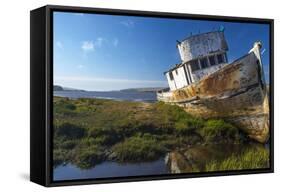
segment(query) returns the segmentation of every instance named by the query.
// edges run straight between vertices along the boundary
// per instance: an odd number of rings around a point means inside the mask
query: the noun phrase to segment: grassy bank
[[[233,170],[254,169],[265,168],[269,168],[269,150],[263,147],[255,147],[257,148],[253,148],[250,150],[245,150],[244,152],[237,156],[233,155],[227,158],[220,161],[212,161],[206,164],[206,171],[220,171]]]
[[[86,168],[91,167],[100,162],[107,159],[123,162],[139,162],[155,160],[167,153],[169,151],[196,144],[205,143],[228,142],[234,143],[240,141],[240,134],[237,128],[232,125],[221,120],[205,120],[194,117],[187,113],[181,108],[177,106],[168,105],[161,102],[155,103],[149,103],[107,100],[101,99],[82,99],[72,100],[55,96],[54,101],[54,165],[70,162],[75,164],[81,168]]]

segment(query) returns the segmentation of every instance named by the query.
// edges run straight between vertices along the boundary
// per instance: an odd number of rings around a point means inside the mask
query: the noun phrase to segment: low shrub
[[[86,146],[80,147],[76,149],[74,149],[78,152],[74,152],[74,162],[78,167],[83,169],[87,169],[94,166],[104,160],[104,156],[103,149],[96,145],[92,145],[87,147]]]
[[[71,100],[67,99],[59,98],[61,99],[56,99],[54,102],[54,111],[55,115],[65,115],[70,116],[75,115],[76,106]]]
[[[116,144],[113,148],[113,152],[115,153],[118,160],[122,162],[137,162],[155,160],[165,153],[165,148],[152,136],[147,134],[144,136],[134,136],[127,139],[124,142]]]
[[[54,127],[55,133],[58,137],[63,137],[71,139],[77,139],[82,138],[85,134],[85,129],[81,127],[71,123],[64,123],[57,125],[55,123]]]
[[[63,149],[70,150],[74,148],[77,144],[78,142],[75,140],[62,140],[60,144],[60,147]]]
[[[197,119],[193,117],[194,118],[186,117],[181,119],[176,122],[175,123],[175,129],[177,134],[180,135],[184,135],[192,133],[196,131],[196,130],[201,128],[204,124],[202,120],[201,119]]]
[[[116,130],[112,128],[108,128],[104,127],[105,128],[99,127],[97,128],[93,128],[89,129],[89,137],[93,138],[95,144],[104,145],[112,145],[119,141],[120,141],[121,137],[117,134]]]
[[[235,140],[239,139],[239,132],[237,128],[230,124],[225,122],[224,120],[207,120],[203,127],[199,131],[202,137],[204,137],[206,141],[210,141],[210,142],[214,141],[218,141]]]

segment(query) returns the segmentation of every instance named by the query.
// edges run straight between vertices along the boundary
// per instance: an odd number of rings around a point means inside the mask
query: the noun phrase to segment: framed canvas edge
[[[274,19],[254,18],[211,15],[191,14],[181,13],[161,12],[145,11],[133,10],[113,9],[101,8],[81,7],[54,5],[46,5],[46,29],[46,74],[46,91],[47,95],[46,106],[46,127],[45,131],[46,135],[46,168],[46,187],[64,186],[75,185],[94,184],[111,183],[128,182],[173,179],[197,178],[203,177],[226,176],[243,175],[267,173],[274,173]],[[53,66],[52,59],[53,55],[52,18],[52,11],[77,12],[84,12],[101,14],[114,15],[140,16],[145,17],[156,17],[171,18],[204,20],[217,21],[225,21],[232,22],[269,24],[270,26],[270,76],[269,75],[270,81],[270,136],[270,168],[262,169],[241,170],[225,171],[211,172],[189,173],[161,175],[137,176],[122,177],[98,179],[86,179],[57,181],[53,181],[52,176],[53,173],[52,168],[52,118],[53,76]]]

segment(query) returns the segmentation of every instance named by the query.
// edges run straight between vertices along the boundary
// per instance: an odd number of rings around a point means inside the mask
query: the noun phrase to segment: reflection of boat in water
[[[249,137],[263,143],[267,141],[269,137],[269,109],[266,84],[264,78],[260,52],[261,43],[256,42],[251,50],[245,55],[229,64],[227,60],[227,53],[228,48],[225,40],[223,30],[195,35],[190,37],[177,44],[179,50],[182,62],[165,73],[169,84],[170,89],[157,91],[157,97],[159,101],[163,101],[167,103],[179,105],[191,114],[205,118],[222,118],[234,124],[242,130],[247,133]]]

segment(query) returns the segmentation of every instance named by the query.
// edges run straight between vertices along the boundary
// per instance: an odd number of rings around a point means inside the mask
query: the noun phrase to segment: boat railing
[[[169,92],[170,90],[170,88],[165,88],[158,90],[157,93]]]
[[[157,93],[157,99],[161,101],[166,101],[166,102],[172,97],[172,93],[169,88],[164,88],[166,89],[159,90]]]

